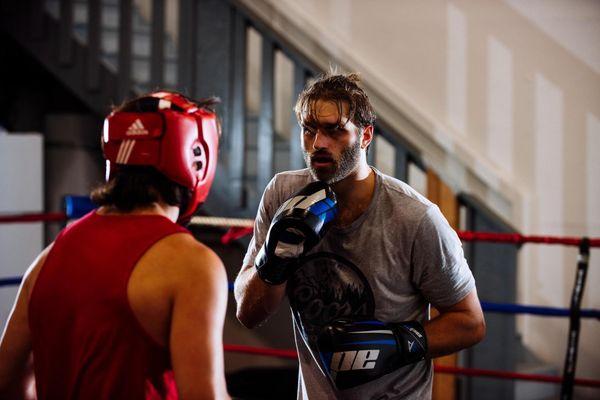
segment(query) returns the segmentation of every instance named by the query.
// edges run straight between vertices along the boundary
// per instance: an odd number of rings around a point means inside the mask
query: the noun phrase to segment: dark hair
[[[301,121],[303,113],[307,112],[311,119],[316,119],[315,110],[315,103],[319,100],[329,100],[335,102],[338,107],[340,119],[343,117],[343,102],[347,103],[349,107],[348,117],[357,127],[362,128],[371,125],[375,122],[376,117],[367,95],[363,89],[358,85],[360,79],[358,73],[340,74],[333,74],[329,73],[321,76],[315,81],[307,86],[300,94],[295,106],[295,111],[298,121]]]
[[[120,105],[113,107],[112,112],[157,112],[157,105],[160,99],[151,95],[153,93],[149,93],[124,102]],[[160,92],[171,93],[179,96],[196,105],[201,109],[206,109],[212,112],[215,112],[214,107],[222,101],[217,97],[212,97],[195,100],[180,93],[166,90],[160,90]],[[173,103],[170,108],[177,111],[184,111],[183,109]]]
[[[185,209],[190,197],[190,191],[186,188],[169,179],[154,168],[149,166],[120,165],[112,178],[107,182],[93,189],[91,196],[92,201],[99,206],[114,206],[120,211],[129,212],[137,208],[149,206],[153,203],[161,201],[173,206],[178,206],[181,210]]]

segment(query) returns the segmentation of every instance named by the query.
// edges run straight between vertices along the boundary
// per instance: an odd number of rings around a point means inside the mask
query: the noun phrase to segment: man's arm
[[[418,362],[426,358],[433,358],[452,353],[475,344],[484,338],[485,326],[482,313],[475,288],[466,297],[455,304],[440,310],[440,315],[422,325],[416,321],[407,321],[392,323],[383,322],[372,318],[340,318],[328,324],[318,336],[317,347],[320,354],[314,358],[321,361],[321,369],[339,391],[372,381],[401,367]],[[357,354],[349,362],[346,354]]]
[[[249,253],[245,260],[246,264],[242,268],[235,282],[235,296],[237,304],[237,318],[247,327],[251,328],[258,325],[271,315],[280,305],[285,294],[285,284],[297,265],[297,261],[321,240],[331,222],[337,214],[337,204],[334,192],[326,183],[317,181],[310,183],[290,197],[277,211],[271,222],[265,208],[272,184],[265,190],[256,221],[254,235],[249,247]],[[267,234],[263,233],[270,222]]]
[[[446,355],[474,345],[481,341],[485,335],[485,323],[483,314],[476,290],[474,288],[465,298],[454,305],[444,308],[437,308],[441,314],[424,324],[428,345],[428,357],[433,358]]]
[[[234,294],[237,305],[237,310],[236,314],[239,321],[245,326],[249,328],[253,328],[259,325],[278,309],[285,296],[286,283],[278,285],[270,285],[261,280],[254,265],[244,265],[240,271],[234,283]]]
[[[473,345],[482,340],[485,333],[485,323],[478,297],[473,276],[464,257],[461,241],[437,207],[430,207],[421,220],[414,241],[412,258],[413,268],[413,282],[427,301],[431,303],[441,314],[424,324],[425,330],[428,341],[428,356],[436,357],[451,353]]]
[[[31,337],[28,320],[28,306],[30,293],[39,272],[52,245],[43,250],[29,268],[25,275],[0,342],[0,398],[9,398],[14,399],[31,398],[29,390],[34,378],[31,360]]]
[[[253,264],[258,252],[265,240],[274,212],[278,204],[275,193],[275,176],[266,187],[260,202],[254,224],[253,235],[244,262],[234,282],[234,295],[236,302],[236,316],[241,323],[248,328],[253,328],[259,325],[275,312],[282,302],[285,295],[285,284],[279,285],[269,285],[261,280]]]
[[[173,369],[180,399],[229,399],[227,392],[224,375],[223,336],[223,327],[228,295],[227,278],[223,264],[215,252],[194,241],[195,251],[187,251],[172,272],[176,274],[171,319],[169,345]]]
[[[475,344],[483,338],[485,330],[483,317],[475,289],[464,298],[454,305],[442,309],[440,315],[423,325],[416,321],[406,321],[394,323],[387,323],[371,318],[341,318],[331,322],[318,334],[317,347],[320,354],[314,358],[321,361],[321,370],[339,390],[345,390],[374,380],[403,366],[421,361],[426,357],[432,358],[448,354]],[[357,354],[348,360],[346,354]]]

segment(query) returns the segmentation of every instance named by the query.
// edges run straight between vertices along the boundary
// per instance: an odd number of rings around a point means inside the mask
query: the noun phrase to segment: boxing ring
[[[533,305],[481,302],[484,313],[497,313],[515,315],[525,314],[540,317],[569,318],[569,332],[562,375],[530,374],[496,370],[435,365],[434,369],[436,373],[473,377],[484,377],[496,379],[528,381],[549,384],[561,385],[561,399],[572,399],[574,386],[597,388],[600,398],[600,380],[587,378],[575,377],[581,319],[595,319],[600,321],[600,309],[582,309],[581,304],[587,276],[591,248],[600,248],[600,238],[543,236],[530,236],[515,234],[463,231],[456,231],[463,242],[487,242],[511,244],[521,247],[526,244],[538,244],[572,246],[579,248],[576,273],[569,308],[559,308]],[[29,213],[6,215],[0,215],[0,224],[40,222],[66,222],[80,217],[95,207],[88,197],[66,196],[64,203],[64,212],[44,213]],[[216,227],[228,230],[221,237],[221,242],[226,245],[252,233],[253,219],[244,219],[194,216],[191,221],[190,225]],[[229,352],[297,360],[296,349],[279,349],[255,347],[241,344],[224,344],[224,351]],[[0,277],[0,287],[19,285],[22,280],[21,276]],[[233,284],[229,282],[229,289],[233,291]]]

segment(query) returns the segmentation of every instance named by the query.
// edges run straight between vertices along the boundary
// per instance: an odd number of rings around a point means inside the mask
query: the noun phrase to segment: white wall
[[[0,214],[14,214],[43,211],[43,142],[41,134],[8,134],[0,132],[0,193]],[[26,224],[0,224],[0,278],[21,276],[39,253],[41,252],[43,244],[43,223],[28,223]],[[3,328],[13,305],[18,287],[14,286],[0,287],[0,324]]]
[[[600,2],[592,0],[426,0],[301,0],[242,1],[260,15],[267,16],[273,27],[303,50],[319,54],[313,49],[324,48],[332,58],[320,60],[321,65],[340,64],[347,69],[361,72],[366,83],[377,96],[394,105],[397,114],[406,114],[420,129],[421,136],[404,131],[423,151],[426,162],[457,190],[475,193],[525,234],[582,235],[600,236],[600,34]],[[526,245],[520,253],[518,302],[567,308],[574,279],[576,251],[572,248]],[[562,370],[568,325],[567,319],[519,317],[518,326],[525,342],[538,356]],[[577,375],[597,379],[600,374],[600,326],[597,321],[585,321],[582,326]],[[582,307],[600,309],[600,250],[593,253]],[[382,115],[401,131],[404,125],[395,122],[395,113],[383,108]],[[598,391],[582,391],[579,396],[586,399],[598,395]]]

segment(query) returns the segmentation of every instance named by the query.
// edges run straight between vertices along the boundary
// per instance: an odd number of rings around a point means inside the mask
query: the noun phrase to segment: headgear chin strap
[[[107,162],[106,171],[106,180],[110,179],[119,165],[141,165],[154,167],[168,178],[190,190],[190,198],[185,209],[180,210],[180,219],[189,217],[207,197],[216,171],[219,134],[219,127],[216,114],[208,109],[202,108],[178,94],[167,92],[155,92],[140,100],[140,112],[113,112],[104,120],[103,141],[103,153]]]

